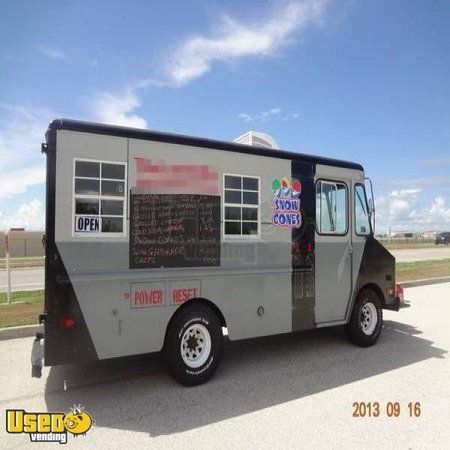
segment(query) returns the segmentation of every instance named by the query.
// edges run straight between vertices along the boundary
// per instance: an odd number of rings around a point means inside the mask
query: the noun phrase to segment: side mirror
[[[375,210],[374,202],[373,198],[370,198],[368,201],[369,214],[370,212],[371,216],[374,212]]]

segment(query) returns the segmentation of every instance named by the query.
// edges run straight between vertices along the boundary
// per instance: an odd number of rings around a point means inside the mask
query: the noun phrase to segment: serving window
[[[255,177],[230,174],[224,174],[223,197],[223,214],[224,220],[223,233],[225,237],[231,237],[254,238],[259,236],[260,232],[260,181],[259,177]]]
[[[126,202],[126,164],[121,163],[87,160],[74,160],[73,198],[73,231],[75,235],[104,236],[125,236]]]

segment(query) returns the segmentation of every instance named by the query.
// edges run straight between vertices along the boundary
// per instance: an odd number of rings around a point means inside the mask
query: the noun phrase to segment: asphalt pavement
[[[408,262],[428,260],[433,260],[450,258],[450,246],[438,245],[431,248],[407,249],[391,250],[391,252],[395,257],[397,262]]]
[[[11,280],[12,290],[16,291],[21,290],[27,290],[44,289],[44,267],[38,268],[29,268],[11,269]],[[0,292],[6,292],[7,288],[6,270],[0,270]]]
[[[82,365],[45,368],[41,379],[30,379],[30,360],[31,338],[11,340],[0,342],[0,411],[10,408],[23,408],[28,411],[68,411],[73,404],[82,404],[97,422],[86,436],[69,437],[69,446],[89,448],[259,448],[421,448],[440,449],[447,448],[450,441],[449,421],[450,417],[449,362],[450,336],[450,283],[406,289],[405,293],[412,306],[397,312],[385,311],[384,329],[377,345],[365,349],[350,345],[340,327],[238,342],[227,342],[222,363],[213,379],[207,384],[192,388],[180,387],[169,377],[157,356],[141,356]],[[44,444],[32,443],[27,435],[7,435],[1,419],[0,448],[41,448]],[[379,417],[353,417],[354,402],[379,402]],[[420,417],[409,417],[408,402],[420,402]],[[400,416],[387,417],[388,402],[400,404]]]

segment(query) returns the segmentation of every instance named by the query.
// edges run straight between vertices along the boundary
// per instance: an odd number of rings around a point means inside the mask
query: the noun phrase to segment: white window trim
[[[77,238],[122,238],[127,236],[127,203],[128,198],[127,179],[127,162],[101,160],[82,158],[73,158],[73,164],[72,187],[72,210],[71,221],[72,237]],[[101,206],[101,200],[118,200],[123,201],[123,215],[107,215],[107,217],[122,217],[123,221],[123,229],[122,233],[106,232],[101,232],[101,219],[102,215],[100,209],[98,215],[94,214],[76,214],[75,211],[76,198],[82,198],[99,200],[99,209]],[[100,221],[100,232],[79,232],[75,231],[75,216],[88,216],[99,217]],[[75,178],[84,179],[99,180],[99,195],[75,194]],[[99,177],[89,177],[77,176],[75,175],[76,167],[76,162],[81,162],[92,162],[100,164],[100,172]],[[124,181],[124,196],[109,196],[101,195],[101,180],[110,181]],[[118,179],[102,178],[101,169],[101,163],[108,164],[124,166],[124,180]]]
[[[261,180],[260,176],[232,173],[223,173],[222,182],[222,238],[225,240],[256,240],[261,239]],[[257,234],[243,235],[225,234],[225,207],[241,207],[257,208],[257,226],[258,232]],[[258,203],[254,205],[239,203],[225,203],[225,190],[244,192],[256,192],[258,195]],[[241,183],[243,178],[252,178],[258,180],[258,190],[243,189],[243,183],[241,189],[225,188],[225,176],[241,177]],[[229,221],[242,223],[247,221],[242,220],[227,220]]]

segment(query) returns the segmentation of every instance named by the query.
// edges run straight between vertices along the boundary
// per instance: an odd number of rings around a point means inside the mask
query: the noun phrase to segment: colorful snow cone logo
[[[276,197],[291,198],[298,198],[301,193],[302,187],[301,182],[296,179],[292,179],[292,180],[288,177],[284,177],[281,181],[276,178],[272,180],[272,190],[274,194],[274,198]]]
[[[300,209],[300,201],[299,197],[302,190],[302,186],[300,181],[293,178],[285,177],[280,181],[278,178],[272,179],[273,205],[272,224],[276,226],[295,228],[300,228],[302,224]]]

